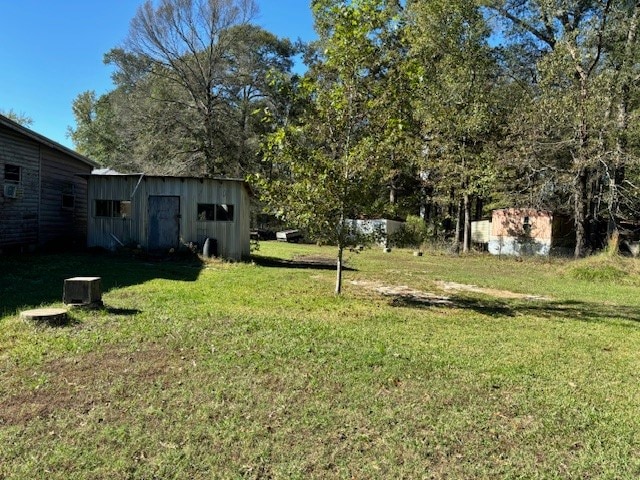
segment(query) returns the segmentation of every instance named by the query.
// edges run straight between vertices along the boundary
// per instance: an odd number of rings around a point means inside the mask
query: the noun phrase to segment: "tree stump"
[[[37,309],[27,310],[20,313],[20,317],[24,319],[50,323],[55,324],[61,324],[67,322],[67,309],[61,308],[39,308]]]

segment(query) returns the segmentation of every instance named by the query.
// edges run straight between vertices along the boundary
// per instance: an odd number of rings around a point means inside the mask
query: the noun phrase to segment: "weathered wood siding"
[[[45,245],[56,241],[73,242],[84,247],[86,242],[87,222],[87,180],[78,174],[91,174],[92,167],[77,160],[62,154],[46,147],[42,147],[40,227],[40,244]],[[63,208],[63,194],[74,195],[74,208]]]
[[[0,125],[0,248],[15,245],[34,245],[38,243],[39,192],[40,165],[40,149],[38,143],[30,139],[26,139],[7,128]],[[4,174],[6,164],[18,165],[21,169],[21,176],[18,188],[17,198],[5,198],[3,193],[5,181]]]
[[[190,242],[197,243],[201,249],[206,237],[216,239],[219,255],[225,258],[238,260],[249,256],[249,226],[250,218],[248,193],[243,182],[238,180],[189,178],[183,177],[163,177],[128,175],[94,175],[89,178],[89,216],[88,245],[113,249],[121,243],[127,245],[139,245],[143,248],[149,248],[149,196],[180,196],[180,242],[186,245]],[[234,206],[234,221],[198,221],[198,204],[225,204]],[[96,216],[96,200],[131,201],[131,214],[129,218],[101,217]]]

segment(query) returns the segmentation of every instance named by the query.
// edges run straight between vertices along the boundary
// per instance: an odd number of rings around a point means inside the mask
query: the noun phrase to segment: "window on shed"
[[[197,211],[197,221],[215,221],[215,204],[198,204]]]
[[[129,218],[131,215],[131,201],[109,200],[95,200],[95,217],[116,217]]]
[[[234,209],[233,205],[220,204],[216,206],[216,221],[233,221],[233,217]]]
[[[198,204],[197,209],[197,221],[233,221],[234,215],[234,206],[225,204]]]
[[[4,169],[4,177],[5,181],[14,182],[19,183],[21,179],[21,167],[17,165],[9,164],[5,164]]]

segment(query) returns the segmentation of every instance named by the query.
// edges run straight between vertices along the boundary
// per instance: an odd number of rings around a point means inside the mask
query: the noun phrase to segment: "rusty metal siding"
[[[197,178],[162,177],[125,175],[94,175],[89,178],[89,226],[88,245],[115,248],[119,243],[139,245],[143,248],[148,248],[149,228],[149,196],[180,196],[180,240],[182,244],[197,243],[201,248],[206,237],[217,239],[219,254],[225,258],[238,260],[249,256],[249,198],[243,182],[234,180]],[[95,199],[110,200],[131,201],[131,218],[104,218],[95,216]],[[199,221],[197,217],[198,204],[234,204],[234,220],[229,222]]]
[[[87,232],[87,181],[78,174],[90,174],[92,167],[76,159],[43,146],[41,153],[40,226],[40,244],[45,244],[62,239],[77,241],[79,245],[84,245]],[[74,195],[74,208],[64,208],[62,202],[64,194]]]
[[[5,127],[0,126],[0,247],[16,245],[35,245],[38,241],[39,194],[40,164],[40,151],[38,143],[30,139],[26,139]],[[5,198],[3,193],[5,181],[4,175],[6,163],[21,166],[20,179],[17,198]]]

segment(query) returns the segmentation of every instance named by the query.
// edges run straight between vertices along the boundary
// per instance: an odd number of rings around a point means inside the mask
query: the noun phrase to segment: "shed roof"
[[[161,175],[157,175],[141,173],[119,173],[114,170],[106,169],[94,170],[92,174],[81,174],[80,176],[90,179],[95,178],[106,178],[110,179],[119,178],[124,178],[129,177],[138,179],[142,178],[149,179],[161,179],[184,180],[193,180],[201,182],[208,180],[227,182],[240,183],[251,196],[255,195],[251,187],[245,179],[239,178],[217,176],[215,177],[193,176]]]
[[[96,162],[78,153],[73,150],[21,125],[5,116],[0,114],[0,125],[4,126],[13,131],[21,135],[29,138],[39,143],[59,152],[72,157],[75,159],[92,167],[96,167],[99,165]]]

